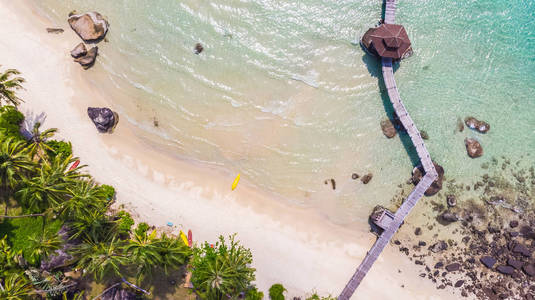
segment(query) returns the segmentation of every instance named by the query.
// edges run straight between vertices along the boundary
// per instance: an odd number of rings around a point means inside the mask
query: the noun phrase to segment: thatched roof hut
[[[395,60],[399,60],[408,57],[412,54],[412,50],[411,43],[407,34],[407,33],[402,25],[390,24],[382,24],[381,26],[374,28],[370,28],[364,35],[361,41],[363,45],[368,51],[377,56],[391,58]]]

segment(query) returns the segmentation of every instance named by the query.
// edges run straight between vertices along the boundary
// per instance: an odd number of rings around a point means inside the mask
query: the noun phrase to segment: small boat
[[[80,160],[76,160],[72,165],[69,170],[70,171],[71,171],[77,168],[80,163]]]
[[[190,247],[192,247],[192,231],[190,230],[188,230],[188,234],[187,239]]]
[[[240,178],[240,174],[239,172],[232,184],[231,189],[234,190],[235,190],[235,189],[237,186],[239,182]]]

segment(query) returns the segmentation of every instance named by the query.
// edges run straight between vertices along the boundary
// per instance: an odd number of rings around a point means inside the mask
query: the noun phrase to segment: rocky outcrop
[[[78,58],[77,57],[74,61],[78,63],[85,69],[87,69],[91,67],[94,63],[98,54],[98,47],[96,46],[92,48],[83,56]]]
[[[485,133],[489,131],[490,130],[490,126],[487,122],[483,121],[479,121],[479,120],[473,117],[468,117],[464,119],[466,126],[471,129],[475,130],[481,133]]]
[[[88,115],[95,125],[98,131],[102,133],[107,133],[112,132],[118,121],[118,115],[108,108],[93,108],[89,107],[87,110]]]
[[[77,45],[70,53],[73,58],[78,58],[86,55],[87,54],[87,50],[85,44],[83,43],[81,43]]]
[[[102,17],[102,15],[97,12],[87,12],[89,13],[71,15],[68,19],[68,22],[72,29],[86,42],[97,42],[104,38],[108,30],[109,26],[107,20]]]
[[[393,138],[397,133],[396,128],[395,130],[394,124],[389,120],[391,119],[385,119],[380,122],[380,123],[383,134],[388,138]]]
[[[438,174],[438,177],[431,185],[426,191],[425,194],[426,196],[430,196],[434,195],[439,192],[442,188],[442,184],[444,177],[444,171],[443,167],[434,162],[433,163]],[[412,177],[411,179],[413,183],[413,184],[417,185],[421,179],[424,175],[423,165],[419,165],[419,166],[413,169]]]
[[[466,138],[465,140],[465,144],[468,156],[472,158],[482,157],[483,153],[483,149],[480,143],[476,140],[472,138]]]

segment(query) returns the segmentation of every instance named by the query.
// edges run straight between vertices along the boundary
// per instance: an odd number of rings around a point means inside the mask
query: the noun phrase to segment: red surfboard
[[[190,230],[188,230],[188,243],[191,248],[192,246],[192,231]]]
[[[76,160],[70,168],[69,171],[71,171],[75,169],[80,164],[80,160]]]

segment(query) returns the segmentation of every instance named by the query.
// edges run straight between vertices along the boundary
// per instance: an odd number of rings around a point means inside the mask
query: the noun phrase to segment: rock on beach
[[[77,45],[70,53],[73,58],[78,58],[86,55],[87,54],[87,50],[85,44],[83,43],[81,43]]]
[[[109,28],[109,23],[100,13],[96,12],[89,12],[82,14],[76,14],[72,15],[68,18],[68,22],[72,29],[86,42],[95,42],[99,41],[104,38]]]
[[[96,46],[92,48],[85,54],[85,55],[75,59],[74,61],[80,64],[86,70],[93,66],[96,60],[96,58],[98,54],[98,47]]]
[[[89,107],[87,110],[88,115],[95,125],[98,131],[102,133],[106,133],[111,132],[117,123],[118,122],[118,118],[117,114],[108,108],[95,108]]]

